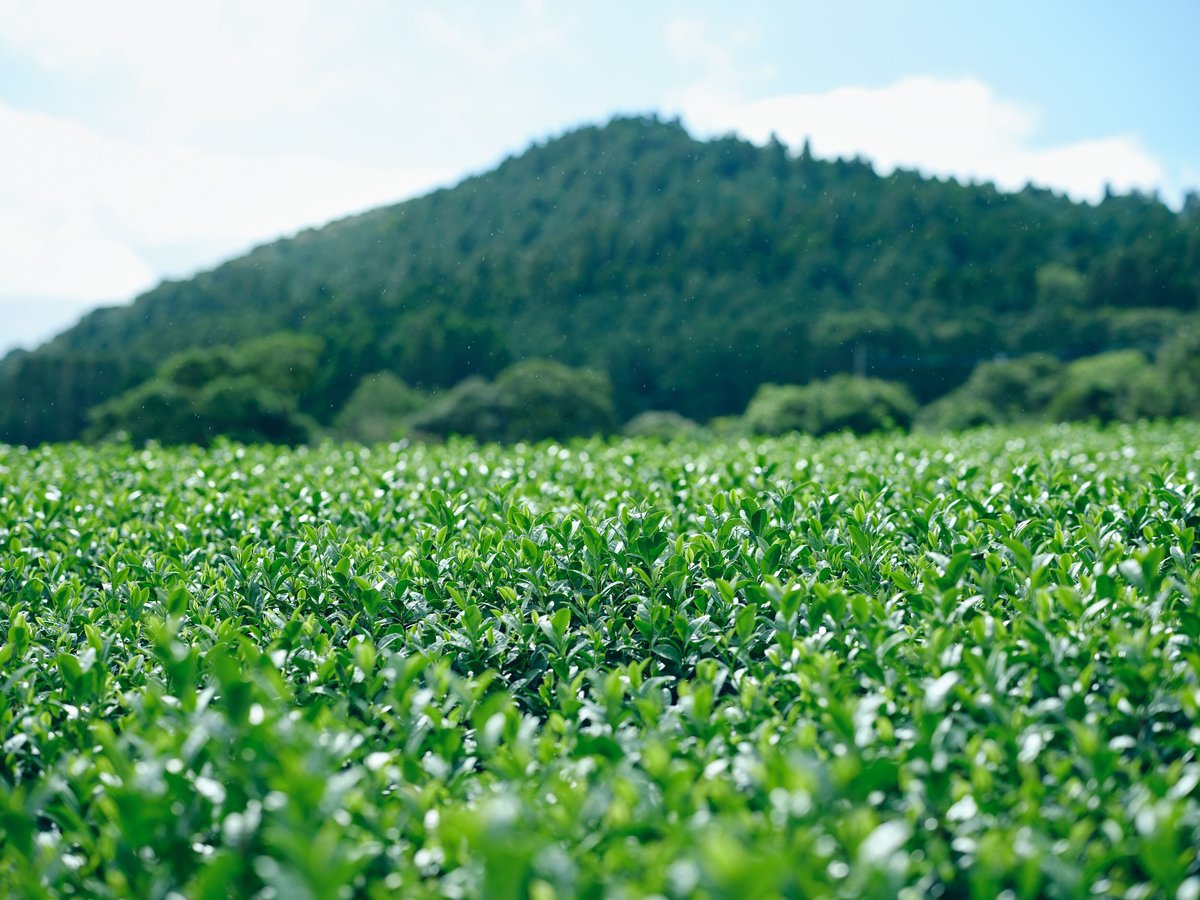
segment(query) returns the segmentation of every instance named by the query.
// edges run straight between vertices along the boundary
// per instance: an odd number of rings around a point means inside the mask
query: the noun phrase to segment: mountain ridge
[[[767,381],[802,382],[832,372],[858,370],[903,381],[925,400],[962,382],[975,363],[998,355],[1043,350],[1064,358],[1119,346],[1154,347],[1200,308],[1200,228],[1196,217],[1140,195],[1110,197],[1094,208],[1034,187],[1015,193],[898,170],[882,177],[865,160],[818,160],[773,142],[761,147],[730,137],[698,142],[680,124],[651,117],[622,117],[548,140],[456,185],[265,244],[189,279],[165,281],[126,305],[97,310],[34,351],[18,351],[0,360],[0,440],[26,443],[79,437],[91,407],[144,380],[168,354],[193,347],[227,345],[283,330],[318,334],[327,344],[319,378],[303,403],[319,421],[331,418],[362,376],[388,369],[420,387],[444,388],[472,374],[492,375],[508,361],[543,356],[608,372],[623,414],[668,407],[701,418],[740,410],[756,386]]]

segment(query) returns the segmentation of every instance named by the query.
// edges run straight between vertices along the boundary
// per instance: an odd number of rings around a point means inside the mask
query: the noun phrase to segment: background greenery
[[[113,431],[201,441],[218,432],[249,437],[245,422],[261,414],[264,438],[297,440],[314,427],[364,435],[344,409],[366,379],[389,373],[414,391],[444,393],[469,378],[491,381],[511,364],[538,357],[603,374],[612,388],[613,425],[644,411],[673,411],[697,420],[740,414],[762,384],[801,385],[842,373],[896,382],[923,405],[961,386],[981,363],[1038,353],[1063,362],[1118,349],[1143,353],[1159,380],[1131,397],[1097,383],[1107,364],[1064,370],[1063,398],[1031,412],[1057,416],[1195,413],[1200,303],[1200,202],[1193,196],[1180,213],[1147,196],[1111,196],[1091,207],[1031,187],[1015,194],[898,172],[882,178],[861,160],[824,161],[730,138],[697,142],[676,123],[634,117],[571,132],[450,189],[277,241],[187,281],[164,283],[128,306],[97,311],[34,353],[17,352],[0,361],[0,441],[34,443]],[[182,350],[233,348],[264,334],[298,348],[294,335],[319,337],[320,348],[287,389],[242,365],[239,381],[197,388],[178,384],[161,366]],[[981,398],[955,415],[984,422],[1012,416],[1009,401]],[[455,396],[488,406],[479,380]],[[492,431],[531,433],[505,420]],[[387,413],[398,421],[415,394]],[[1119,363],[1132,376],[1139,365],[1128,354]],[[229,408],[228,423],[210,414]]]

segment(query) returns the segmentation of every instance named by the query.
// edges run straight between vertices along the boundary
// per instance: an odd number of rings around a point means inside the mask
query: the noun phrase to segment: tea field
[[[1200,897],[1200,555],[1200,423],[1112,428],[1060,427],[975,433],[727,443],[578,442],[570,445],[152,449],[97,447],[0,448],[0,897],[531,897]]]

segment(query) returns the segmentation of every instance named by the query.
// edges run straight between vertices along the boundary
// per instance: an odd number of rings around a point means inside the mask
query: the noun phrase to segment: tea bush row
[[[1200,560],[1200,425],[1095,428],[992,429],[958,437],[788,438],[752,443],[585,441],[566,444],[263,448],[0,447],[0,883],[12,896],[163,897],[797,897],[1200,896]]]

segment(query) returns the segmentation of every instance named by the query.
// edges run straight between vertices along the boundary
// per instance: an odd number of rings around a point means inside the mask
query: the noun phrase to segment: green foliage
[[[810,344],[816,370],[834,372],[852,370],[861,375],[876,371],[894,372],[920,358],[923,342],[917,328],[906,319],[896,315],[894,310],[859,310],[828,312],[817,319],[810,332]]]
[[[136,442],[155,440],[167,443],[192,443],[204,445],[222,435],[234,440],[298,443],[310,437],[311,422],[299,412],[299,399],[317,372],[321,341],[309,336],[280,334],[230,347],[187,350],[166,359],[152,379],[92,409],[92,437],[121,436]]]
[[[560,440],[610,431],[616,425],[611,386],[606,375],[586,369],[575,369],[551,360],[532,359],[515,364],[501,372],[495,380],[495,386],[506,408],[506,438],[512,441],[552,438]]]
[[[1155,391],[1156,375],[1143,354],[1135,349],[1105,353],[1073,361],[1063,369],[1061,386],[1049,402],[1048,412],[1052,418],[1062,421],[1096,419],[1103,421],[1132,421],[1153,411],[1149,398]]]
[[[416,387],[445,390],[467,377],[493,378],[510,363],[543,356],[608,374],[622,420],[645,410],[670,409],[700,421],[740,412],[762,383],[799,384],[848,371],[904,384],[924,403],[962,383],[981,360],[1046,351],[1063,359],[1131,346],[1154,355],[1159,324],[1200,310],[1200,220],[1144,196],[1114,197],[1095,207],[1032,189],[1014,193],[927,179],[901,170],[881,178],[862,160],[822,161],[732,139],[696,142],[677,124],[637,117],[576,130],[449,189],[264,246],[188,281],[164,283],[127,306],[97,311],[35,353],[14,355],[0,367],[0,440],[22,443],[79,438],[87,425],[86,410],[145,382],[169,356],[189,349],[236,345],[250,335],[301,330],[326,341],[318,370],[299,409],[328,426],[364,376],[387,369]],[[1130,323],[1156,323],[1141,334]]]
[[[764,385],[756,393],[747,408],[744,417],[747,427],[755,434],[776,435],[798,430],[818,435],[842,431],[864,434],[876,431],[907,427],[916,412],[916,402],[904,386],[877,379],[846,375],[837,375],[805,385]]]
[[[765,435],[776,435],[796,431],[809,431],[812,418],[812,394],[802,386],[765,384],[758,389],[750,401],[742,418],[744,425],[753,433]]]
[[[90,437],[103,438],[124,436],[133,441],[159,440],[168,443],[191,443],[204,444],[213,437],[206,423],[200,420],[195,411],[196,391],[164,379],[152,379],[93,409]]]
[[[698,423],[673,411],[645,411],[626,422],[622,428],[622,433],[627,436],[667,440],[696,436],[699,428]]]
[[[1200,886],[1200,730],[1200,546],[1200,424],[986,430],[963,436],[792,437],[750,442],[600,440],[508,447],[461,442],[400,448],[94,447],[0,448],[0,886],[11,897],[902,897],[1192,897]]]
[[[233,367],[233,354],[230,348],[219,347],[215,348],[196,348],[184,351],[165,360],[159,368],[157,374],[161,381],[180,390],[199,390],[209,383],[226,376]]]
[[[1043,419],[1068,420],[1131,421],[1136,419],[1200,415],[1200,332],[1192,321],[1175,319],[1173,336],[1164,343],[1153,366],[1140,350],[1128,349],[1079,358],[1066,365],[1045,354],[981,363],[965,384],[921,410],[917,423],[929,429],[959,429],[985,424],[1010,423]],[[1131,344],[1143,343],[1132,337]]]
[[[430,309],[402,318],[385,348],[385,354],[394,359],[393,367],[408,382],[423,388],[449,387],[470,376],[491,377],[510,362],[510,353],[500,331],[494,324],[457,313],[439,316],[438,311]]]
[[[1150,395],[1146,402],[1164,414],[1200,417],[1200,324],[1193,321],[1183,328],[1166,343],[1158,355],[1154,382],[1145,392]]]
[[[1058,263],[1048,263],[1037,270],[1035,278],[1036,286],[1036,305],[1041,308],[1060,310],[1077,313],[1086,308],[1087,296],[1087,284],[1085,276],[1074,268]]]
[[[1091,354],[1110,346],[1124,346],[1123,339],[1110,335],[1106,320],[1108,312],[1125,310],[1127,305],[1119,305],[1113,310],[1105,310],[1090,301],[1087,279],[1076,267],[1058,262],[1050,262],[1037,269],[1035,276],[1035,287],[1032,306],[1014,325],[1011,345],[1025,353],[1032,351],[1066,357]],[[1009,348],[998,346],[997,351]]]
[[[333,423],[333,435],[340,439],[371,443],[390,441],[402,436],[407,430],[409,418],[429,402],[425,394],[410,387],[391,373],[386,371],[365,377],[348,399]]]
[[[550,438],[562,440],[611,430],[615,423],[611,387],[605,376],[588,370],[571,368],[555,361],[535,359],[515,364],[501,372],[491,384],[480,378],[467,379],[440,397],[410,420],[414,431],[440,436],[459,435],[485,440],[523,441]]]
[[[279,333],[238,344],[230,350],[230,364],[227,375],[249,375],[263,385],[281,394],[300,396],[309,389],[318,372],[324,341],[317,336],[292,333]]]
[[[473,437],[481,441],[502,441],[507,433],[507,407],[495,385],[481,377],[471,376],[447,391],[434,395],[429,405],[412,416],[408,422],[415,434],[437,437],[456,435]]]
[[[958,429],[987,424],[1009,423],[1038,418],[1044,415],[1051,401],[1062,388],[1064,367],[1058,360],[1045,354],[1033,354],[1016,359],[999,359],[980,363],[965,384],[921,410],[917,421],[927,428]]]

